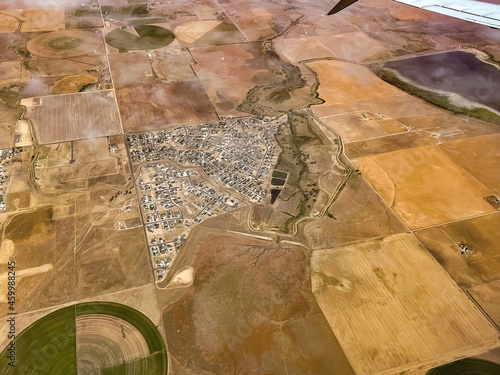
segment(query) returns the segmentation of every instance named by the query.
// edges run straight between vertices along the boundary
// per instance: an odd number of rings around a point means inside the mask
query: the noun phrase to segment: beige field
[[[31,146],[33,142],[32,141],[32,136],[30,124],[25,120],[20,120],[16,122],[15,131],[15,145],[18,147]]]
[[[477,272],[469,266],[467,258],[460,255],[460,250],[455,242],[439,227],[434,227],[414,232],[417,237],[434,257],[454,280],[457,284],[463,288],[467,288],[484,283],[480,273]]]
[[[360,170],[387,203],[393,208],[409,227],[414,229],[444,223],[495,211],[483,198],[492,194],[465,171],[454,163],[438,148],[434,146],[423,146],[360,158],[354,161]]]
[[[329,211],[334,218],[326,216],[319,220],[312,220],[305,223],[303,229],[303,234],[308,242],[308,246],[314,249],[323,249],[351,243],[357,241],[389,235],[405,231],[405,227],[397,217],[368,184],[368,183],[356,174],[349,182]]]
[[[451,142],[442,143],[439,147],[453,160],[472,175],[492,192],[500,197],[500,134],[494,134],[485,136],[464,139]]]
[[[411,234],[399,234],[381,239],[329,250],[313,252],[311,261],[312,267],[312,287],[320,306],[357,374],[391,374],[432,367],[455,359],[480,353],[498,345],[497,333],[486,319]]]
[[[137,52],[133,52],[117,54],[109,54],[109,61],[110,67],[113,77],[113,82],[116,89],[128,87],[132,87],[136,85],[153,84],[155,81],[148,58],[144,52],[141,51]]]
[[[291,61],[296,62],[315,58],[330,57],[355,62],[360,62],[386,50],[384,46],[377,41],[360,32],[351,32],[342,34],[311,36],[309,37],[293,38],[288,38],[284,40],[284,44],[283,55]]]
[[[108,315],[90,314],[92,315],[76,316],[76,348],[78,364],[78,369],[84,373],[91,373],[96,369],[100,369],[119,364],[138,358],[147,356],[150,354],[147,343],[138,329],[131,324],[121,319]]]
[[[109,90],[102,90],[62,95],[45,96],[40,98],[32,98],[22,102],[27,108],[26,118],[31,121],[34,126],[38,141],[43,144],[113,135],[123,133],[113,91]]]
[[[29,51],[34,54],[42,57],[51,58],[67,58],[80,56],[89,54],[102,48],[103,42],[102,34],[89,31],[81,30],[59,30],[51,32],[40,34],[29,40],[26,46]]]
[[[306,64],[318,74],[320,85],[318,89],[319,96],[327,102],[321,106],[327,106],[335,104],[348,103],[363,101],[394,96],[402,96],[407,95],[398,89],[381,80],[377,77],[365,67],[345,62],[329,60],[311,62]]]
[[[64,30],[65,26],[65,14],[64,10],[31,9],[23,11],[23,15],[24,21],[21,27],[20,32],[36,32],[47,31]]]
[[[352,113],[348,113],[344,115],[337,115],[324,117],[320,119],[330,127],[339,132],[345,142],[387,135],[388,134],[371,115],[369,112],[354,112]],[[367,118],[363,118],[363,114],[367,116]]]
[[[317,115],[321,117],[332,115],[343,114],[347,112],[360,111],[367,111],[375,113],[382,113],[392,118],[397,119],[408,117],[440,113],[441,110],[428,104],[422,100],[403,93],[404,92],[398,91],[395,96],[389,96],[372,99],[364,99],[360,101],[352,100],[334,104],[327,103],[313,107]],[[373,74],[369,79],[377,83],[381,82],[385,85],[387,84]],[[377,91],[376,87],[372,88],[368,86],[367,89],[373,91]],[[328,70],[324,70],[324,74],[329,75]],[[336,85],[333,81],[329,83]],[[395,87],[391,90],[397,90]],[[364,87],[364,82],[361,86]],[[359,88],[359,84],[356,86]],[[321,90],[321,84],[319,88]],[[362,67],[357,68],[362,69]]]
[[[3,10],[0,14],[0,33],[12,33],[16,31],[19,25],[19,21],[18,19],[19,15],[19,11],[7,11]]]
[[[0,80],[4,80],[17,79],[21,78],[22,74],[22,61],[18,60],[14,60],[16,61],[6,61],[0,62]]]
[[[448,225],[442,226],[447,235],[457,244],[466,244],[472,248],[472,254],[466,257],[462,257],[468,268],[484,282],[490,282],[500,279],[500,260],[498,254],[498,244],[500,240],[500,214],[496,213],[494,214],[462,221]],[[449,274],[453,277],[457,274],[450,269]],[[459,258],[459,254],[455,254],[455,258]]]
[[[187,43],[192,44],[216,27],[221,23],[221,21],[213,20],[209,20],[205,21],[200,21],[188,22],[176,27],[173,31],[178,39]]]
[[[175,54],[158,57],[154,56],[152,65],[154,71],[158,77],[167,82],[173,82],[192,81],[196,79],[196,77],[190,64],[187,55],[182,53],[175,55]]]
[[[13,60],[7,61],[0,62],[0,89],[16,84],[23,83],[30,80],[32,76],[29,71],[24,68],[22,61],[18,60]]]

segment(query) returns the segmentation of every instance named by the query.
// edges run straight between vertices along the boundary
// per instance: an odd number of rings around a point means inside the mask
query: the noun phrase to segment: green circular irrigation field
[[[427,372],[427,375],[495,375],[500,374],[500,365],[495,363],[484,360],[471,358],[467,358],[447,364],[431,370]]]
[[[40,319],[25,329],[16,337],[15,348],[15,367],[9,366],[9,347],[7,346],[1,354],[0,363],[0,374],[5,375],[78,375],[77,367],[76,322],[77,317],[96,315],[118,318],[134,326],[140,333],[147,344],[150,355],[116,365],[100,369],[102,375],[166,375],[168,370],[166,347],[162,336],[151,320],[139,311],[124,305],[108,302],[89,302],[66,307],[51,313]]]

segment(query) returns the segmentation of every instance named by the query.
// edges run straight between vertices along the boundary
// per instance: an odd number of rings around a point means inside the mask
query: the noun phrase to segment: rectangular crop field
[[[113,91],[103,90],[104,91],[85,92],[73,94],[57,95],[30,99],[22,102],[27,106],[27,118],[33,123],[39,143],[45,144],[100,137],[119,134],[122,132],[118,111]]]
[[[488,321],[431,256],[412,235],[404,233],[366,242],[312,253],[312,277],[313,289],[320,306],[354,369],[357,374],[390,374],[432,367],[455,359],[480,353],[498,345],[498,336]]]

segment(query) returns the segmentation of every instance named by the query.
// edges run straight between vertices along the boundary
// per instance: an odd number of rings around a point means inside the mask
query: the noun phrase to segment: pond
[[[474,54],[460,51],[455,51],[387,62],[385,66],[395,70],[408,79],[419,85],[448,92],[456,93],[471,101],[485,105],[500,112],[500,69],[477,58]]]

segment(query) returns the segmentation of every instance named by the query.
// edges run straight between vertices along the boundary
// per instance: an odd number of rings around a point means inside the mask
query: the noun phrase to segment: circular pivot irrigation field
[[[142,50],[152,50],[167,46],[176,38],[171,30],[159,26],[151,25],[137,25],[133,27],[137,35],[128,30],[116,29],[106,34],[105,39],[106,43],[122,52]]]
[[[27,44],[27,49],[32,53],[39,56],[49,58],[66,58],[80,56],[88,54],[98,49],[103,44],[100,34],[88,31],[80,30],[60,30],[39,35],[29,40]]]
[[[16,368],[8,365],[8,345],[1,354],[0,363],[0,374],[5,375],[82,375],[99,373],[103,375],[166,375],[168,369],[166,347],[162,336],[154,324],[143,313],[124,305],[108,302],[89,302],[66,307],[51,313],[36,321],[18,335],[16,339]]]

